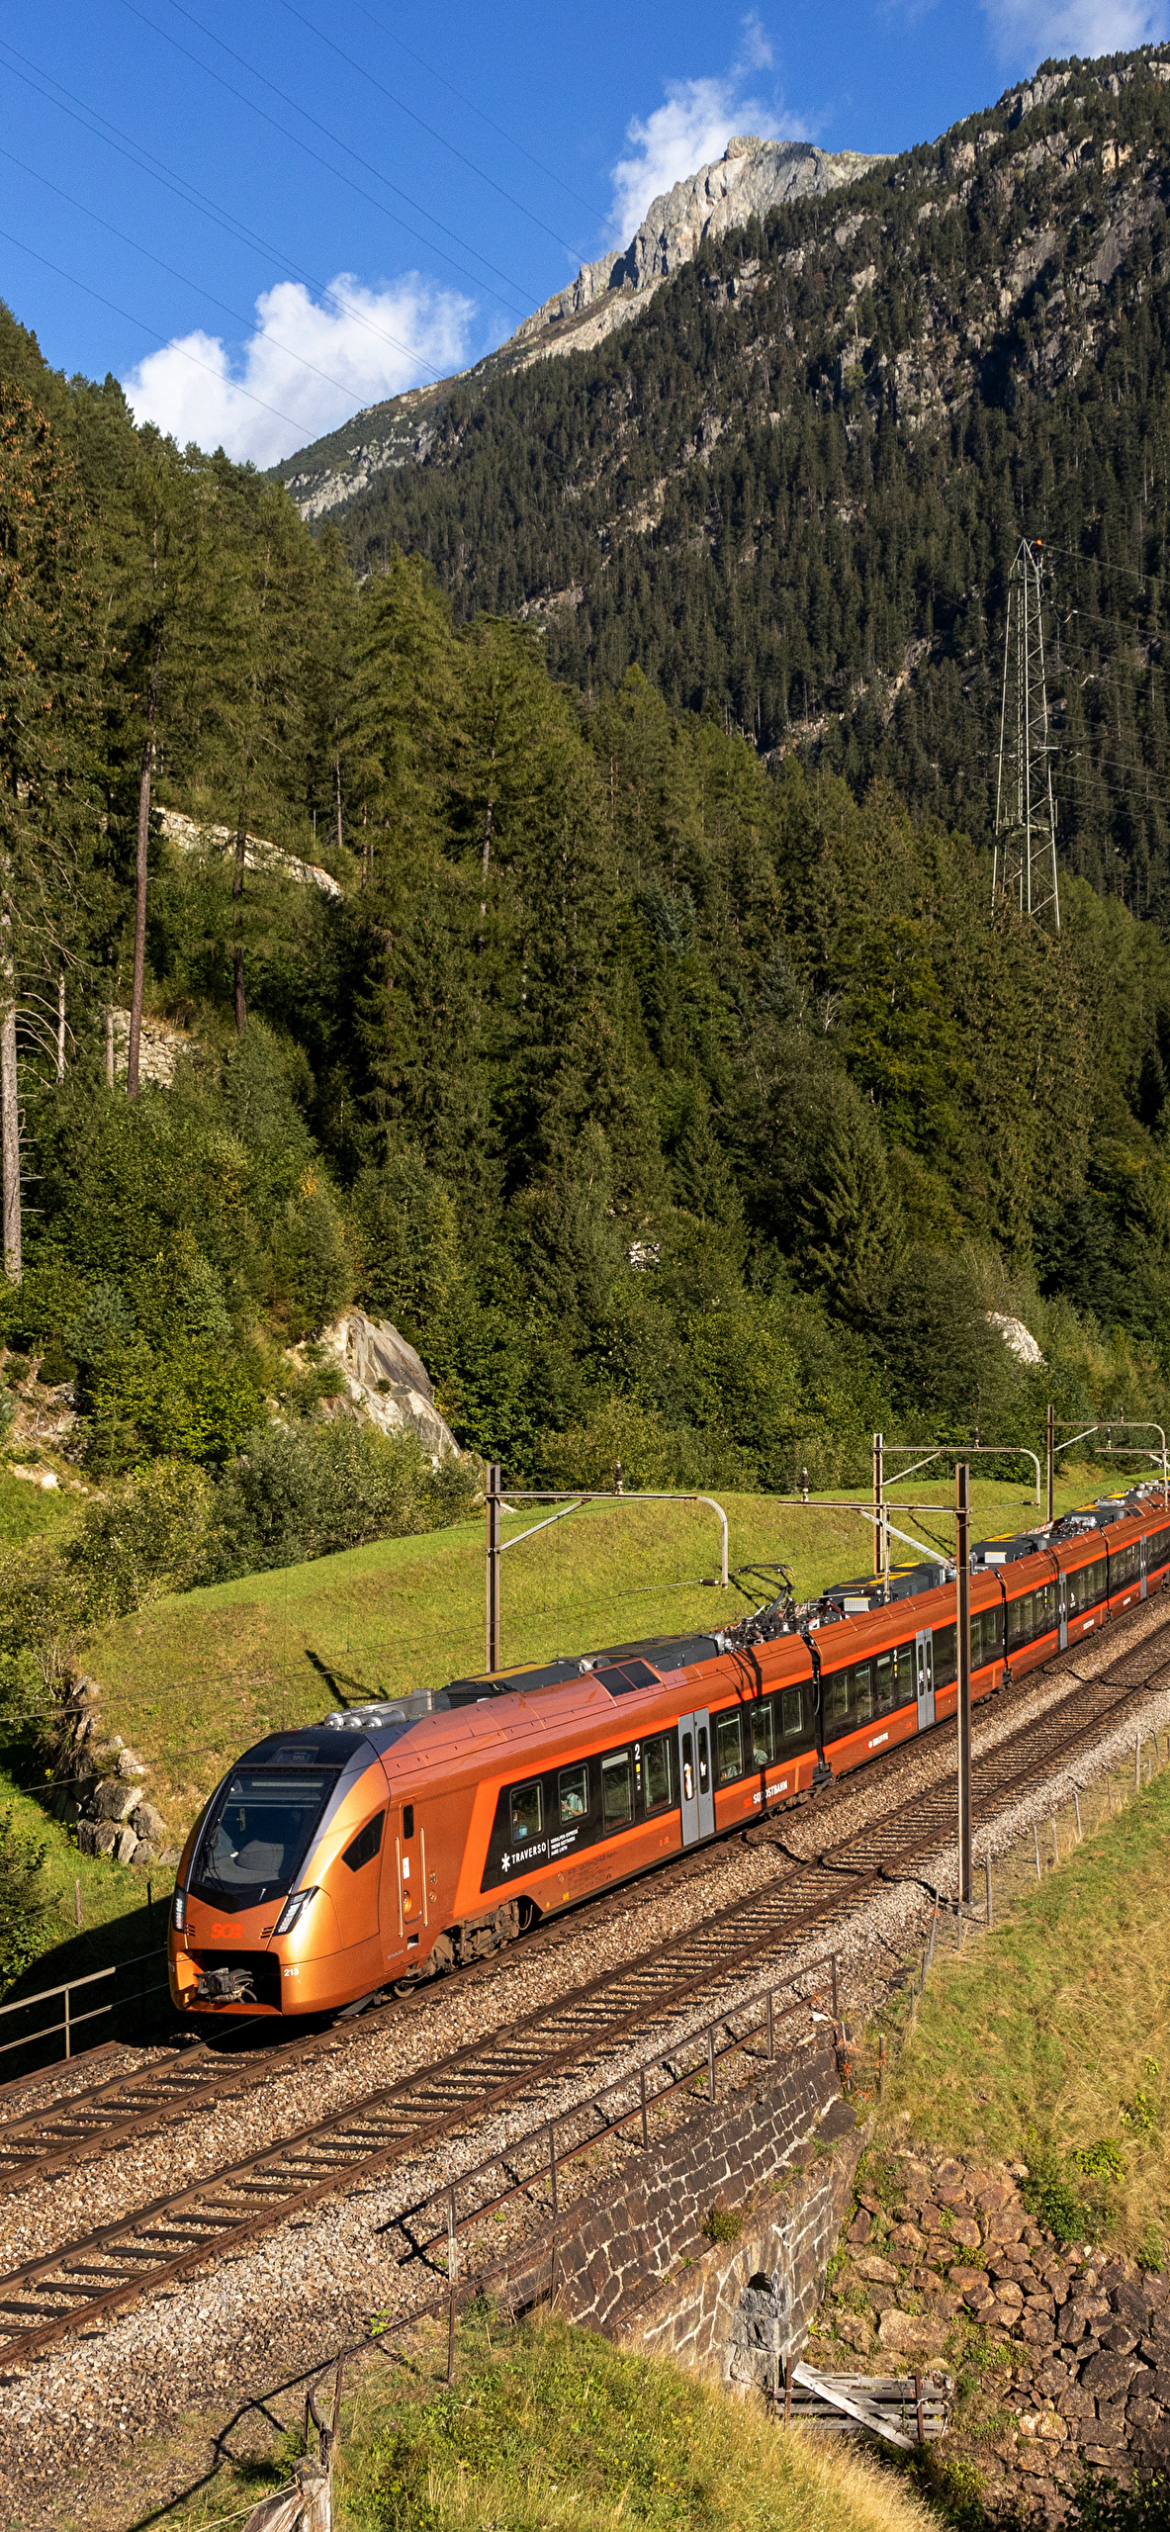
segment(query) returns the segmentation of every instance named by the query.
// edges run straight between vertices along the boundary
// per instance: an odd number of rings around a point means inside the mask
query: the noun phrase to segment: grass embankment
[[[175,1826],[184,1828],[235,1753],[265,1731],[315,1720],[329,1707],[430,1685],[482,1668],[484,1657],[484,1524],[481,1519],[441,1532],[386,1541],[314,1562],[158,1601],[106,1631],[88,1657],[105,1693],[104,1717],[160,1771],[153,1791]],[[699,1578],[719,1573],[715,1515],[701,1505],[599,1504],[573,1514],[506,1555],[502,1568],[503,1658],[508,1664],[670,1630],[709,1629],[745,1612],[749,1600],[704,1586]],[[726,1496],[732,1566],[777,1558],[789,1565],[801,1596],[829,1579],[871,1570],[872,1528],[850,1511],[821,1511],[754,1496]],[[977,1520],[987,1529],[1022,1525],[1035,1507],[1022,1488],[986,1483],[974,1487]],[[953,1526],[945,1519],[894,1514],[900,1528],[945,1541]],[[504,1518],[505,1541],[545,1515],[540,1506]],[[1085,1478],[1069,1475],[1060,1505],[1083,1499]],[[947,1502],[945,1481],[926,1493],[919,1500]]]
[[[334,2522],[340,2532],[608,2532],[619,2524],[659,2532],[702,2526],[704,2532],[926,2532],[938,2520],[897,2482],[832,2443],[779,2434],[760,2413],[665,2364],[634,2357],[587,2332],[556,2322],[507,2327],[480,2313],[461,2326],[455,2383],[442,2382],[445,2344],[411,2349],[418,2369],[408,2376],[376,2355],[364,2360],[356,2389],[343,2401],[341,2454],[334,2485]],[[301,2445],[290,2435],[281,2450],[231,2471],[162,2517],[187,2531],[231,2517],[246,2496],[278,2483]]]
[[[931,1972],[916,2024],[887,2088],[883,2132],[943,2144],[953,2152],[1029,2164],[1038,2219],[1066,2237],[1110,2242],[1156,2268],[1170,2257],[1170,1769],[1097,1829],[1035,1890],[1017,1899],[1010,1919]]]

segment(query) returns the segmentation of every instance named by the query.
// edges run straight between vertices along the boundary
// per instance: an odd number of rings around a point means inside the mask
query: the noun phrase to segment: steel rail
[[[726,1906],[683,1934],[668,1938],[633,1963],[601,1974],[569,1995],[326,2118],[0,2277],[0,2352],[6,2364],[24,2359],[87,2323],[254,2241],[341,2191],[362,2187],[440,2138],[462,2133],[533,2083],[545,2081],[674,2015],[697,1994],[854,1906],[879,1883],[921,1877],[920,1868],[952,1842],[953,1790],[949,1777],[914,1800],[915,1838],[899,1847],[905,1816],[895,1812],[817,1857],[797,1858],[761,1823],[761,1835],[776,1843],[791,1867],[777,1882]],[[1090,1683],[1095,1711],[1070,1735],[1066,1698],[983,1759],[975,1770],[977,1793],[1000,1804],[1018,1795],[1170,1675],[1170,1655],[1134,1679],[1114,1676],[1140,1663],[1141,1644]]]
[[[270,2078],[346,2047],[348,2034],[334,2021],[324,2030],[301,2033],[280,2046],[256,2045],[256,2021],[226,2023],[211,2041],[192,2046],[180,2057],[113,2075],[102,2082],[0,2124],[0,2197],[159,2128],[264,2085]],[[586,1912],[596,1925],[621,1908],[629,1884],[593,1895],[523,1937],[524,1958],[571,1940]],[[659,1888],[686,1881],[704,1868],[712,1850],[706,1845],[683,1852],[637,1879],[653,1878]],[[727,1834],[757,1843],[778,1825],[801,1814],[800,1807],[784,1801]],[[517,1962],[511,1946],[452,1973],[459,1984],[492,1980]],[[882,1768],[921,1752],[922,1741],[916,1735],[882,1754]],[[836,1780],[829,1799],[856,1790],[863,1774],[858,1770]],[[1118,1656],[1098,1677],[1105,1683],[1141,1650],[1140,1646]],[[424,1987],[401,2010],[413,2013],[428,2009],[431,1989]],[[1029,1694],[1037,1673],[1012,1684],[1021,1700]],[[26,2081],[48,2084],[57,2070],[48,2069]],[[939,1728],[938,1747],[944,1750],[953,1722]],[[1087,1683],[1077,1677],[1075,1693]],[[1066,1699],[1051,1711],[1062,1713]]]

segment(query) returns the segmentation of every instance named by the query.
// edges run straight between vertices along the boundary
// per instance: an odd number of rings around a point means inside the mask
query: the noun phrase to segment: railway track
[[[218,2027],[213,2040],[187,2046],[181,2055],[155,2056],[147,2066],[120,2072],[77,2091],[63,2090],[58,2102],[0,2122],[0,2197],[144,2134],[210,2108],[348,2045],[335,2016],[324,2029],[312,2029],[283,2044],[273,2045],[273,2024],[232,2018]],[[718,1849],[736,1843],[783,1845],[787,1824],[806,1815],[812,1798],[807,1794],[717,1842],[655,1865],[614,1892],[591,1895],[523,1937],[524,1961],[573,1941],[585,1915],[598,1930],[627,1911],[631,1890],[674,1888],[705,1875]],[[860,1776],[856,1771],[822,1790],[816,1800],[817,1817],[830,1823],[837,1806],[849,1801],[865,1778],[888,1783],[901,1762],[921,1756],[923,1743],[918,1738],[896,1744]],[[443,1979],[443,1992],[494,1980],[517,1961],[511,1946],[485,1959],[454,1970]],[[429,2010],[434,1990],[429,1985],[381,2010],[409,2017]],[[1035,1686],[1035,1673],[997,1693],[994,1712],[1010,1715],[1012,1697],[1027,1700]],[[1095,1686],[1118,1678],[1164,1630],[1159,1629],[1109,1666]],[[42,2095],[55,2070],[18,2080]],[[952,1721],[934,1735],[940,1758],[955,1735]]]
[[[917,1878],[954,1836],[954,1779],[950,1773],[915,1798],[911,1835],[905,1814],[896,1811],[810,1858],[793,1854],[779,1824],[761,1824],[752,1837],[772,1844],[784,1862],[774,1881],[545,2006],[182,2190],[172,2192],[0,2277],[0,2362],[20,2362],[87,2323],[260,2238],[334,2194],[368,2185],[392,2167],[508,2105],[525,2089],[558,2076],[640,2031],[647,2036],[696,1996],[855,1907],[878,1884]],[[972,1796],[983,1815],[1025,1793],[1053,1767],[1091,1744],[1142,1697],[1170,1680],[1167,1628],[1160,1628],[1090,1681],[1077,1683],[1078,1721],[1070,1732],[1067,1697],[975,1763]],[[144,2069],[136,2111],[117,2114],[119,2136],[190,2113],[203,2099],[259,2081],[311,2045],[301,2041],[267,2056],[263,2069],[233,2067],[210,2078],[189,2058],[161,2071]],[[10,2185],[60,2166],[76,2149],[57,2136],[42,2154],[8,2167]],[[126,2100],[117,2082],[93,2088],[91,2108]],[[24,2119],[0,2130],[0,2149],[19,2146]],[[105,2126],[100,2141],[113,2143],[116,2125]]]

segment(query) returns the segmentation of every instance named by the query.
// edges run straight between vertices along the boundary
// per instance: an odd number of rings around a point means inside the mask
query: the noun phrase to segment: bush
[[[449,1524],[467,1514],[477,1490],[475,1477],[460,1462],[443,1462],[437,1470],[412,1434],[385,1437],[345,1416],[330,1422],[256,1427],[221,1483],[201,1578],[220,1580],[308,1560],[384,1537],[415,1533]]]
[[[101,1499],[87,1506],[74,1537],[62,1553],[85,1587],[87,1607],[93,1618],[128,1614],[144,1600],[189,1587],[202,1567],[212,1502],[212,1486],[202,1471],[176,1460],[160,1460],[141,1473],[111,1486]]]
[[[12,1806],[0,1811],[0,1995],[4,1994],[36,1956],[40,1947],[40,1923],[45,1904],[40,1887],[40,1875],[46,1848],[15,1830]]]
[[[1088,2226],[1088,2210],[1076,2188],[1067,2168],[1054,2152],[1035,2156],[1021,2191],[1024,2204],[1035,2221],[1063,2242],[1085,2237]]]

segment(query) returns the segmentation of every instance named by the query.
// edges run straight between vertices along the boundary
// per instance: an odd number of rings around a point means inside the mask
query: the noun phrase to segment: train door
[[[709,1712],[703,1711],[680,1718],[678,1726],[682,1842],[685,1847],[714,1834],[715,1826]]]
[[[388,1953],[404,1950],[411,1954],[421,1948],[421,1933],[428,1916],[426,1881],[425,1833],[417,1827],[415,1805],[409,1802],[391,1809],[387,1859],[389,1890],[384,1890],[383,1935]]]
[[[1068,1595],[1066,1574],[1061,1570],[1058,1579],[1057,1591],[1058,1607],[1058,1648],[1063,1651],[1068,1647]]]
[[[929,1728],[935,1722],[935,1698],[933,1678],[933,1649],[931,1632],[925,1629],[916,1635],[916,1668],[918,1723],[919,1731]]]
[[[1148,1579],[1148,1540],[1144,1535],[1139,1543],[1140,1583],[1139,1598],[1144,1601],[1147,1597]]]

